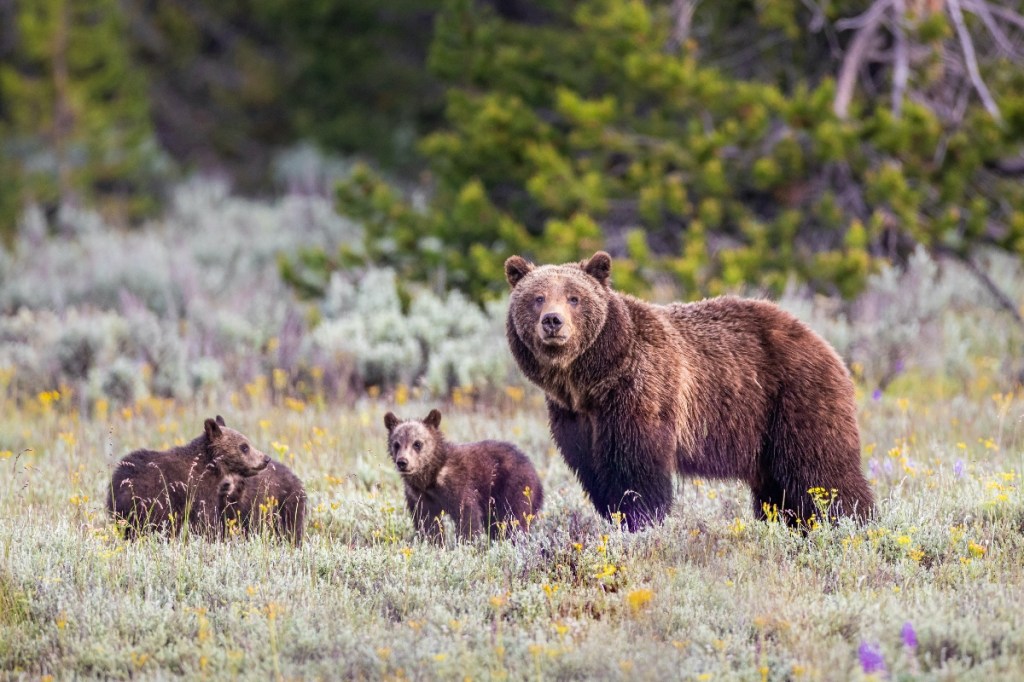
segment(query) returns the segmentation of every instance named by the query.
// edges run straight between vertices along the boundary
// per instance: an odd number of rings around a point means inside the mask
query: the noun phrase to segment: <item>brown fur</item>
[[[710,478],[739,478],[751,485],[755,515],[777,507],[789,522],[810,517],[818,508],[808,490],[817,487],[836,491],[832,511],[864,517],[873,509],[873,497],[860,467],[860,449],[853,386],[843,363],[828,343],[787,312],[766,301],[724,297],[686,304],[653,305],[610,289],[611,258],[600,251],[586,262],[536,267],[517,255],[506,260],[506,275],[512,290],[506,330],[511,351],[523,373],[546,392],[551,430],[560,451],[600,513],[622,512],[630,529],[638,529],[669,512],[673,496],[672,473]]]
[[[537,472],[525,454],[509,443],[489,440],[465,444],[447,443],[439,429],[441,413],[433,409],[423,421],[401,421],[390,412],[385,415],[389,452],[403,478],[407,505],[417,530],[435,539],[440,538],[442,513],[452,518],[461,537],[468,538],[485,529],[492,538],[500,537],[502,530],[528,530],[531,516],[539,511],[543,502],[543,491]]]
[[[302,482],[286,465],[272,459],[264,471],[248,478],[232,477],[225,482],[221,489],[221,504],[227,519],[233,520],[246,535],[266,529],[279,536],[287,539],[297,546],[301,545],[304,531],[306,496]]]
[[[157,531],[178,534],[183,527],[185,518],[191,531],[206,536],[219,536],[222,529],[221,487],[227,479],[243,480],[263,470],[270,461],[266,455],[251,445],[246,436],[226,426],[219,414],[216,419],[206,419],[203,434],[186,445],[165,451],[137,450],[124,457],[114,470],[107,500],[107,509],[113,517],[127,522],[126,536],[133,538],[142,532]]]

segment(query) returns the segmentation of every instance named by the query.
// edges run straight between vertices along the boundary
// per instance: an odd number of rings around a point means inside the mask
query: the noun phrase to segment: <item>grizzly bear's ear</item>
[[[222,433],[220,426],[214,419],[207,418],[204,423],[205,433],[209,440],[213,441],[221,437]]]
[[[435,429],[439,427],[441,420],[441,413],[436,409],[432,409],[428,415],[424,420],[424,424]]]
[[[391,432],[400,422],[396,415],[391,412],[387,412],[384,417],[384,423],[388,431]]]
[[[589,260],[583,264],[583,270],[602,284],[606,284],[610,276],[611,266],[611,258],[609,254],[603,251],[597,251]]]
[[[519,281],[534,269],[534,265],[520,256],[516,255],[508,258],[505,263],[505,270],[507,281],[513,289]]]
[[[219,426],[226,426],[225,420],[224,419],[221,415],[217,415],[216,417],[216,421]]]

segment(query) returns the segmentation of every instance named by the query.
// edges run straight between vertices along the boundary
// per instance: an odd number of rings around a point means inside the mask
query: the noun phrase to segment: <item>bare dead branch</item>
[[[959,256],[958,258],[989,292],[1000,306],[1010,314],[1019,326],[1024,327],[1024,320],[1018,307],[1008,294],[1001,289],[987,273],[968,256]]]
[[[995,20],[987,2],[982,1],[966,3],[963,7],[981,18],[989,32],[993,37],[1000,50],[1005,54],[1019,60],[1021,59],[1021,54],[1009,39],[1005,33]]]
[[[1006,22],[1014,25],[1024,30],[1024,16],[1006,7],[999,5],[994,5],[986,0],[963,0],[961,4],[966,8],[982,17],[982,12],[986,12],[991,15],[999,18]]]
[[[884,13],[891,6],[891,1],[887,0],[875,0],[870,8],[861,14],[855,17],[837,20],[835,23],[836,29],[840,31],[853,30],[859,30],[879,21]]]
[[[677,52],[688,39],[693,16],[700,0],[673,0],[671,11],[673,22],[672,30],[664,50],[671,54]]]
[[[990,115],[998,121],[1002,123],[1002,118],[997,105],[982,78],[978,66],[974,46],[964,20],[959,0],[946,0],[950,15],[956,27],[963,54],[964,60],[974,87]]]
[[[893,11],[894,61],[892,103],[892,109],[895,116],[900,118],[909,76],[909,57],[906,38],[903,25],[906,14],[905,0],[893,0]]]
[[[851,19],[841,21],[836,23],[837,28],[859,28],[844,57],[837,80],[837,89],[833,107],[835,114],[840,118],[846,118],[856,86],[858,73],[873,39],[887,11],[891,8],[893,0],[875,0],[870,8],[863,14]]]
[[[998,174],[1006,176],[1015,176],[1024,175],[1024,156],[1017,156],[1019,157],[994,160],[986,165],[989,169]]]

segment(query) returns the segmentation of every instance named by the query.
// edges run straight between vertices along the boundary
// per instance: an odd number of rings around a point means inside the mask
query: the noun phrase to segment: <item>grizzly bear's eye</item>
[[[423,443],[420,441],[415,441],[413,445],[414,449],[418,452],[422,451]]]
[[[539,305],[543,304],[545,299],[544,296],[540,295],[535,298],[535,304]]]
[[[577,296],[570,296],[568,300],[571,306],[576,306],[579,304],[579,297]]]
[[[394,442],[392,446],[393,451],[396,453],[398,452],[400,448],[400,444],[398,442]]]
[[[240,447],[241,452],[244,454],[248,454],[250,449],[248,445],[243,443]]]

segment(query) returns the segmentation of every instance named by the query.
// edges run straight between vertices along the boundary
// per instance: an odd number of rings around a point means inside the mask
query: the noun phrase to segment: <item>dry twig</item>
[[[892,6],[894,0],[875,0],[869,9],[857,17],[836,22],[836,27],[841,30],[853,28],[858,29],[843,60],[837,81],[837,87],[833,110],[839,118],[846,118],[856,85],[858,73],[876,32],[886,13]]]
[[[978,66],[974,46],[968,30],[964,21],[960,0],[946,0],[950,15],[956,27],[959,40],[961,45],[965,63],[972,83],[986,109],[992,117],[1001,122],[1002,118],[997,105],[982,78]]]

